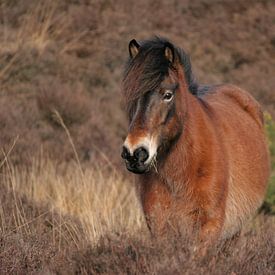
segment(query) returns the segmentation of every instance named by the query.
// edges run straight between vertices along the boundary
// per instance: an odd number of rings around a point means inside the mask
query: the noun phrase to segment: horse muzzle
[[[129,150],[124,145],[123,147],[121,157],[125,160],[126,168],[131,172],[138,174],[142,174],[148,171],[149,166],[150,165],[146,164],[146,160],[148,160],[149,156],[149,151],[144,147],[140,147],[134,150],[133,154],[131,154]]]

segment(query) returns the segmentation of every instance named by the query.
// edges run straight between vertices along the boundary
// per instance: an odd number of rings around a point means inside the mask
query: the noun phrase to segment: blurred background
[[[1,225],[5,249],[9,248],[21,260],[15,264],[5,256],[5,268],[13,265],[20,270],[27,256],[40,255],[41,247],[50,254],[48,246],[41,245],[41,238],[51,239],[51,248],[64,252],[69,243],[78,246],[82,239],[94,242],[107,232],[135,232],[145,227],[138,200],[135,193],[134,180],[126,171],[120,157],[121,144],[126,134],[127,123],[122,104],[120,91],[124,65],[128,57],[128,42],[132,39],[142,40],[157,35],[165,37],[184,49],[190,55],[194,73],[199,83],[208,84],[231,83],[249,91],[261,104],[265,110],[266,126],[270,146],[273,171],[264,209],[268,213],[275,213],[275,18],[275,2],[271,0],[189,0],[158,1],[146,0],[133,1],[119,0],[45,0],[0,0],[0,113]],[[29,249],[14,249],[13,244],[17,238],[23,238],[21,245]],[[27,271],[36,270],[30,259]],[[36,248],[29,244],[35,239],[40,246]]]
[[[247,90],[259,100],[266,111],[275,117],[275,8],[274,1],[233,0],[189,1],[89,1],[83,0],[61,1],[1,0],[0,27],[1,42],[0,57],[0,83],[1,87],[0,110],[0,148],[7,148],[16,136],[20,135],[10,158],[17,163],[27,162],[29,158],[40,153],[41,147],[50,157],[68,160],[74,156],[64,130],[54,117],[53,110],[58,111],[69,129],[75,143],[81,161],[93,163],[97,160],[97,148],[115,162],[119,161],[122,140],[126,133],[126,121],[121,105],[120,88],[125,61],[128,57],[128,42],[132,39],[142,40],[157,35],[164,36],[187,51],[191,57],[195,75],[201,84],[233,83]]]

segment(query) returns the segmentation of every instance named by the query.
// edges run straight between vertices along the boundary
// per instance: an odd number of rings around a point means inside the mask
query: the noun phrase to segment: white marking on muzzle
[[[155,156],[156,158],[157,150],[157,143],[155,138],[151,136],[144,136],[139,139],[133,144],[131,143],[128,137],[126,139],[124,143],[124,145],[129,151],[132,156],[137,148],[143,147],[146,148],[149,152],[149,156],[147,160],[145,162],[146,165],[150,163]]]

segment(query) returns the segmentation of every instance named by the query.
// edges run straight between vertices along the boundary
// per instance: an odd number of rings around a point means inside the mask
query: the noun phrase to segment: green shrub
[[[269,144],[271,159],[271,176],[269,182],[268,188],[265,201],[270,206],[271,210],[272,213],[275,214],[275,121],[274,121],[269,113],[265,113],[265,126]]]

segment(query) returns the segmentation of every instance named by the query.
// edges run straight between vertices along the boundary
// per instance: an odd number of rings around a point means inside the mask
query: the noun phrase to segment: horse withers
[[[133,39],[129,44],[130,57],[126,68],[123,83],[123,96],[129,120],[128,134],[122,149],[122,156],[129,171],[138,174],[140,198],[149,229],[154,234],[163,234],[170,226],[175,229],[181,224],[190,228],[198,227],[200,239],[226,238],[239,231],[243,222],[253,215],[261,204],[265,194],[269,172],[269,158],[265,135],[262,110],[256,100],[247,92],[233,85],[200,86],[196,82],[192,72],[190,60],[187,54],[167,40],[160,37],[138,43]]]

